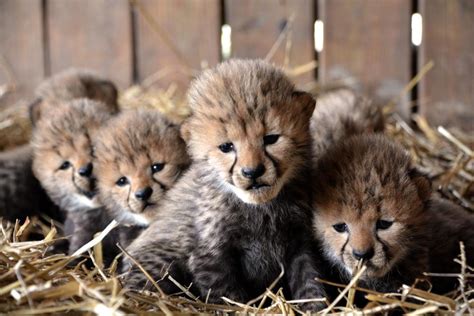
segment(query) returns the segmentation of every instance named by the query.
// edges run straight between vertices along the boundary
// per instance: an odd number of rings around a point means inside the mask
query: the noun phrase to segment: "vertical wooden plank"
[[[187,87],[191,78],[200,70],[202,65],[212,66],[220,62],[220,2],[216,0],[195,1],[181,0],[140,0],[135,8],[137,25],[137,52],[138,74],[139,80],[149,79],[161,88],[168,88],[171,83],[176,84],[179,89],[184,91]],[[164,37],[159,35],[164,33]]]
[[[420,83],[420,113],[426,116],[432,124],[454,127],[458,127],[466,131],[474,132],[474,14],[474,2],[470,0],[431,0],[420,2],[420,12],[423,18],[423,37],[420,52],[420,66],[433,59],[435,66]]]
[[[127,0],[48,0],[47,8],[50,54],[51,74],[72,66],[90,68],[112,79],[122,88],[126,87],[132,82],[132,50],[130,8]]]
[[[320,55],[319,77],[323,83],[331,83],[339,81],[348,82],[382,100],[388,100],[399,95],[405,85],[409,82],[411,75],[411,58],[410,54],[411,44],[410,36],[411,0],[350,0],[321,0],[319,11],[325,29],[324,48]],[[408,114],[408,98],[404,98],[400,109],[403,114]]]
[[[27,96],[31,95],[34,89],[44,76],[42,34],[42,25],[41,0],[2,0],[0,3],[0,85],[7,84],[16,84],[18,95]]]
[[[315,54],[313,42],[314,8],[313,1],[309,0],[278,1],[270,0],[225,0],[225,10],[226,22],[232,27],[232,57],[249,58],[264,58],[277,40],[284,29],[290,17],[294,14],[294,21],[292,26],[291,37],[292,48],[289,55],[290,67],[300,66],[314,60]],[[284,65],[286,43],[284,41],[272,59],[276,64]],[[314,80],[314,72],[311,71],[300,77],[295,79],[298,83],[302,83]]]

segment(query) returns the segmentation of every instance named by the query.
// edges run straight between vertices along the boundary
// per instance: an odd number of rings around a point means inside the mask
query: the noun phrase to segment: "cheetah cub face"
[[[233,60],[220,65],[215,69],[206,71],[192,84],[188,94],[189,104],[192,110],[192,116],[183,124],[182,133],[187,140],[191,154],[195,160],[207,163],[208,172],[223,189],[232,192],[244,202],[252,204],[265,203],[275,198],[285,184],[291,180],[307,160],[305,156],[310,143],[308,130],[309,126],[309,118],[314,110],[315,102],[309,94],[295,91],[295,87],[282,72],[262,61],[246,62]]]
[[[96,138],[95,147],[95,160],[97,167],[97,178],[99,193],[99,198],[104,205],[119,221],[129,224],[147,226],[153,215],[154,207],[162,198],[164,194],[175,182],[191,161],[186,152],[186,145],[180,136],[178,127],[170,123],[155,111],[147,110],[138,111],[126,111],[109,121]]]
[[[61,107],[61,111],[52,112],[49,117],[40,120],[33,136],[32,143],[34,152],[33,163],[33,172],[54,202],[62,209],[66,211],[73,211],[88,208],[97,207],[94,197],[94,173],[92,161],[92,145],[91,140],[95,135],[99,128],[110,116],[97,101],[85,99],[78,99],[69,102]]]
[[[351,274],[360,260],[364,261],[367,266],[366,272],[362,279],[380,278],[384,276],[417,245],[421,238],[426,220],[424,216],[424,204],[429,195],[430,189],[430,182],[412,168],[409,155],[400,147],[378,136],[360,136],[348,140],[330,149],[319,163],[314,173],[314,203],[315,215],[313,225],[316,235],[324,244],[323,249],[329,259],[344,271]]]

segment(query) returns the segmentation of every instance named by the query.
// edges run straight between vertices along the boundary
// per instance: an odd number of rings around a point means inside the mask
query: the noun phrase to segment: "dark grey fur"
[[[316,261],[310,249],[311,213],[306,180],[311,148],[309,133],[309,118],[315,106],[312,98],[300,92],[295,93],[294,87],[280,71],[262,61],[230,61],[204,73],[194,84],[189,93],[194,113],[189,122],[194,143],[191,150],[194,160],[190,169],[169,192],[159,210],[156,220],[127,250],[156,280],[161,279],[167,269],[174,278],[186,284],[192,281],[196,292],[202,297],[209,295],[210,302],[218,302],[222,296],[244,302],[262,293],[278,276],[283,268],[285,273],[281,283],[289,299],[324,298],[323,287],[313,279],[319,275]],[[204,152],[202,139],[207,139],[206,133],[196,134],[194,127],[198,130],[210,122],[225,128],[224,118],[219,124],[219,117],[226,114],[227,124],[239,124],[244,127],[252,121],[263,120],[272,107],[284,107],[277,118],[287,127],[298,131],[291,135],[294,146],[290,159],[286,151],[284,157],[272,161],[276,165],[288,164],[294,166],[292,174],[275,197],[264,202],[253,204],[244,203],[229,187],[229,180],[225,180]],[[128,261],[124,268],[132,270],[125,278],[125,286],[137,289],[147,285],[145,275]],[[168,293],[176,291],[176,287],[167,278],[158,283]],[[265,135],[255,133],[247,126],[245,137],[252,141]],[[304,309],[321,309],[321,304],[309,304]],[[237,149],[234,164],[238,163],[239,153]],[[295,125],[303,126],[296,130]]]
[[[284,285],[293,299],[324,297],[322,287],[313,279],[319,276],[312,255],[308,249],[309,211],[304,194],[293,188],[306,186],[300,180],[287,186],[276,199],[263,205],[255,205],[245,204],[232,193],[223,193],[209,170],[210,166],[204,162],[195,164],[184,176],[188,181],[181,181],[168,193],[168,199],[161,208],[165,210],[150,227],[129,248],[130,254],[157,280],[161,278],[165,270],[171,265],[171,274],[180,281],[187,282],[182,276],[191,272],[199,292],[204,297],[211,288],[211,301],[217,301],[222,295],[242,302],[261,294],[270,283],[275,280],[280,272],[280,265],[285,269]],[[135,266],[125,280],[125,286],[133,288],[140,288],[146,285],[146,278]],[[159,285],[166,291],[173,291],[176,287],[170,282],[164,279]]]
[[[61,217],[58,207],[52,202],[38,181],[34,176],[31,168],[32,160],[32,148],[28,145],[23,146],[0,153],[0,217],[12,222],[17,219],[23,220],[28,216],[38,215],[38,213],[44,214],[58,221]]]

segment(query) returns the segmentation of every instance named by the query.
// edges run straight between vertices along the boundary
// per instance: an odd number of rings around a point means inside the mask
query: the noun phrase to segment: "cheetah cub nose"
[[[373,248],[369,248],[369,249],[362,250],[358,250],[354,249],[353,251],[353,255],[355,259],[359,260],[363,259],[364,260],[370,260],[374,255],[374,250]]]
[[[93,167],[92,163],[89,163],[85,165],[80,167],[78,171],[79,175],[85,177],[90,177],[92,173]]]
[[[256,168],[248,168],[244,167],[241,171],[243,176],[249,179],[256,179],[263,175],[265,172],[265,168],[263,164],[259,164]]]
[[[135,193],[135,197],[140,200],[145,201],[146,201],[149,199],[153,192],[153,189],[150,187],[145,187],[145,188],[138,190]]]

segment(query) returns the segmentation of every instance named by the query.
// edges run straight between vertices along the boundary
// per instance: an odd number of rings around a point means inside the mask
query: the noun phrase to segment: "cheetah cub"
[[[110,115],[98,102],[86,99],[78,99],[69,102],[63,106],[61,111],[48,114],[48,119],[40,119],[33,135],[32,144],[34,153],[32,167],[34,174],[46,191],[51,199],[55,202],[66,215],[65,227],[67,236],[72,234],[69,247],[70,254],[92,238],[93,234],[100,229],[96,229],[95,220],[86,218],[90,216],[101,216],[102,211],[95,211],[99,206],[94,193],[94,177],[92,161],[92,140],[100,127],[109,119]]]
[[[242,302],[261,294],[278,276],[282,269],[286,272],[282,285],[289,297],[296,299],[319,298],[324,295],[321,285],[315,281],[318,271],[309,249],[310,216],[309,197],[305,191],[311,145],[309,121],[316,102],[309,94],[297,91],[282,71],[262,61],[232,60],[204,72],[191,85],[187,98],[193,114],[183,123],[182,133],[187,142],[193,162],[190,168],[170,191],[155,221],[128,248],[129,253],[158,281],[166,270],[181,282],[191,276],[197,293],[203,297],[209,296],[211,302],[219,301],[222,296]],[[125,280],[125,286],[141,289],[146,283],[145,276],[135,266]],[[168,294],[176,289],[167,278],[158,283]],[[317,308],[314,304],[305,308]]]
[[[464,241],[468,264],[474,265],[474,216],[452,203],[432,197],[430,182],[413,167],[409,154],[401,147],[382,136],[358,136],[345,140],[329,149],[317,166],[313,176],[314,219],[313,224],[315,236],[323,243],[323,250],[328,260],[338,267],[343,278],[349,280],[360,259],[368,266],[361,279],[364,286],[383,292],[397,291],[403,284],[412,285],[416,278],[423,278],[423,272],[442,273],[460,273],[460,265],[453,261],[460,253],[459,241]],[[457,278],[432,278],[433,292],[444,293],[453,289],[458,285]]]
[[[375,103],[363,96],[348,88],[339,88],[334,90],[329,91],[319,94],[317,100],[317,105],[312,116],[311,121],[310,128],[313,139],[313,158],[315,161],[321,157],[330,146],[350,136],[362,134],[367,134],[381,132],[384,130],[384,117],[381,108]]]
[[[40,211],[55,219],[60,220],[60,215],[56,207],[33,174],[32,169],[32,162],[33,152],[30,145],[24,145],[17,148],[0,153],[0,216],[11,221],[18,219],[22,220],[27,216],[37,215]],[[34,126],[42,116],[49,120],[49,114],[58,111],[58,107],[66,106],[69,101],[80,98],[88,98],[92,100],[102,101],[93,104],[111,113],[116,113],[118,109],[117,100],[117,89],[112,82],[87,70],[79,69],[68,69],[52,76],[40,84],[35,92],[36,99],[30,106],[30,117]]]
[[[103,107],[104,110],[112,114],[118,112],[118,105],[117,100],[118,94],[116,86],[110,80],[103,78],[89,70],[83,69],[71,68],[58,73],[41,83],[35,91],[36,98],[30,107],[30,116],[34,125],[40,119],[42,115],[47,115],[51,112],[57,111],[57,108],[68,103],[66,101],[82,98],[99,101],[95,106]]]
[[[131,226],[131,229],[124,229],[121,238],[122,244],[127,245],[129,240],[133,239],[133,235],[149,225],[154,216],[157,209],[156,205],[160,203],[166,193],[174,184],[181,174],[190,165],[190,159],[186,151],[186,146],[179,133],[179,128],[166,120],[160,113],[150,110],[140,110],[136,111],[126,111],[111,119],[101,130],[94,142],[95,146],[95,157],[94,164],[97,176],[98,198],[111,215],[125,226]]]

